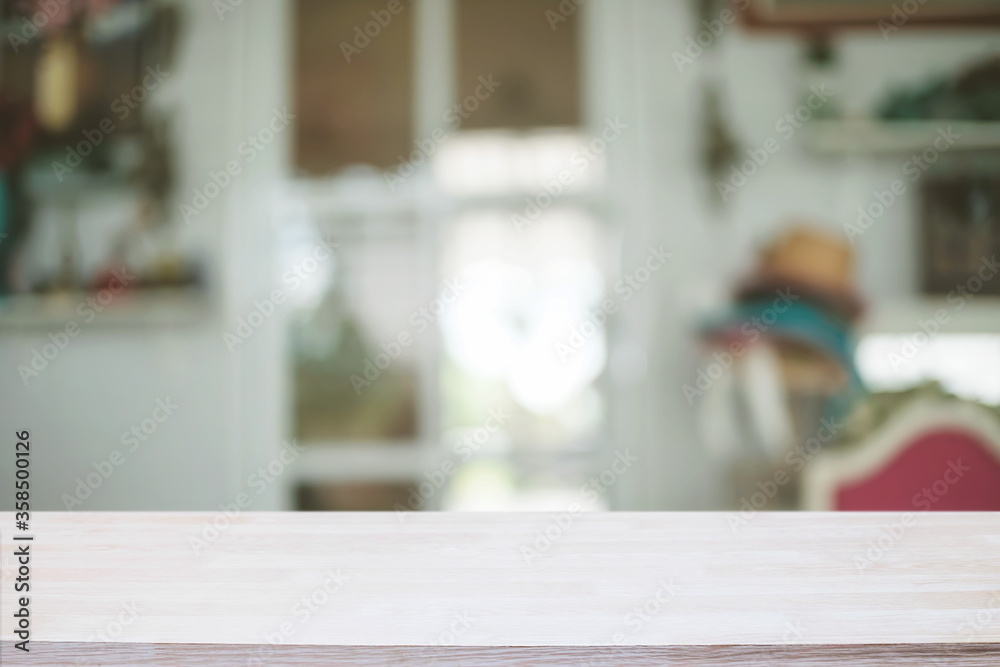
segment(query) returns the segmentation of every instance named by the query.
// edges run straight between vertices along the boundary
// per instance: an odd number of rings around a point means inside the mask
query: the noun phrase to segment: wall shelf
[[[86,299],[94,298],[96,293],[72,292],[61,295],[15,295],[0,297],[0,331],[42,329],[60,329],[75,321],[81,329],[124,327],[154,327],[193,324],[205,319],[212,313],[211,300],[203,291],[193,289],[155,288],[121,293],[99,312],[89,306]]]
[[[948,150],[1000,150],[1000,122],[983,122],[956,120],[884,121],[874,119],[854,119],[850,120],[816,120],[806,126],[803,135],[806,146],[816,153],[829,155],[919,153],[932,146],[940,131],[950,129],[960,137]]]
[[[869,315],[862,323],[860,328],[861,334],[908,334],[921,331],[920,322],[934,319],[936,311],[943,309],[949,318],[941,328],[942,334],[966,334],[973,333],[1000,334],[1000,297],[984,295],[980,295],[964,301],[964,305],[959,309],[956,303],[948,301],[946,297],[927,296],[888,300],[872,304]]]

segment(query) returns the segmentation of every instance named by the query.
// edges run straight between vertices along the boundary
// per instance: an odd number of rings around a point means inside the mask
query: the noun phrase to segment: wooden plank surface
[[[984,667],[998,665],[1000,651],[992,644],[845,645],[632,647],[427,647],[318,646],[290,645],[272,646],[224,644],[105,644],[46,642],[37,647],[27,656],[14,656],[11,665],[30,665],[34,667],[56,667],[94,665],[105,667],[132,666],[197,667],[245,665],[249,666],[270,665],[313,667],[324,665],[355,665],[360,667],[411,666],[496,667],[507,665],[598,667],[662,667],[666,665],[768,667],[772,666],[821,667],[840,667],[844,664],[865,667],[947,665],[951,667]]]
[[[973,661],[947,664],[1000,664],[994,644],[1000,641],[1000,513],[837,514],[763,513],[745,517],[726,513],[566,513],[561,514],[323,513],[243,513],[230,519],[221,513],[38,513],[32,515],[31,570],[32,643],[38,662],[58,653],[77,642],[167,656],[189,644],[229,645],[233,655],[253,649],[290,651],[283,661],[293,665],[294,652],[340,646],[344,657],[357,647],[436,647],[453,656],[459,647],[539,647],[538,660],[555,647],[646,647],[671,647],[697,657],[697,646],[770,645],[774,656],[797,655],[827,645],[900,645],[938,643],[956,646],[917,647]],[[10,620],[15,606],[12,513],[1,513],[3,549],[2,630],[4,664],[19,664]],[[905,646],[884,647],[902,656]]]

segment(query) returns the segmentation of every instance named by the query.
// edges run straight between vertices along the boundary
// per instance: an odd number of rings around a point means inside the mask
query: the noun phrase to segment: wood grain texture
[[[520,647],[654,647],[772,645],[780,656],[787,650],[834,651],[821,645],[961,643],[962,651],[990,650],[1000,637],[1000,515],[992,513],[916,513],[908,526],[899,514],[758,513],[733,529],[734,513],[471,514],[245,513],[223,522],[219,515],[190,513],[40,513],[32,515],[32,644],[37,660],[74,642],[109,643],[118,650],[185,651],[167,644],[239,645],[305,651],[312,646]],[[14,563],[10,513],[3,513],[2,635],[5,661],[11,657]],[[196,552],[192,544],[214,520],[220,530]]]
[[[909,667],[942,664],[952,667],[979,667],[1000,664],[1000,647],[992,644],[855,645],[735,646],[621,647],[427,647],[317,646],[289,645],[279,646],[200,644],[110,644],[49,642],[41,644],[27,656],[17,656],[12,665],[29,665],[35,667],[62,667],[66,665],[100,665],[107,667],[146,665],[177,667],[206,667],[220,665],[274,665],[312,667],[331,664],[362,667],[407,666],[466,666],[489,667],[509,665],[609,667],[613,666],[660,667],[664,665],[715,666],[721,665],[755,667],[786,665],[802,667],[838,667],[842,665],[873,667],[904,665]]]

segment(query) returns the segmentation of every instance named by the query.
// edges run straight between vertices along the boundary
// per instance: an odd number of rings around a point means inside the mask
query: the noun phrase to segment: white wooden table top
[[[222,514],[168,513],[33,513],[31,577],[32,642],[86,642],[422,646],[621,646],[975,643],[1000,642],[1000,513],[909,514],[869,513],[758,513],[734,531],[728,513],[601,513],[564,515],[562,527],[554,514],[360,513],[243,513],[203,544],[205,526]],[[2,629],[6,657],[14,637],[10,617],[15,605],[12,513],[0,513],[3,546]]]

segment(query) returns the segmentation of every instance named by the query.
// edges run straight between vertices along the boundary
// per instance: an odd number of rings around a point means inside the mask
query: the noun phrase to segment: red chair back
[[[851,511],[1000,511],[1000,461],[993,455],[993,449],[972,431],[949,426],[924,432],[902,448],[892,460],[867,477],[838,487],[834,493],[835,510]]]

